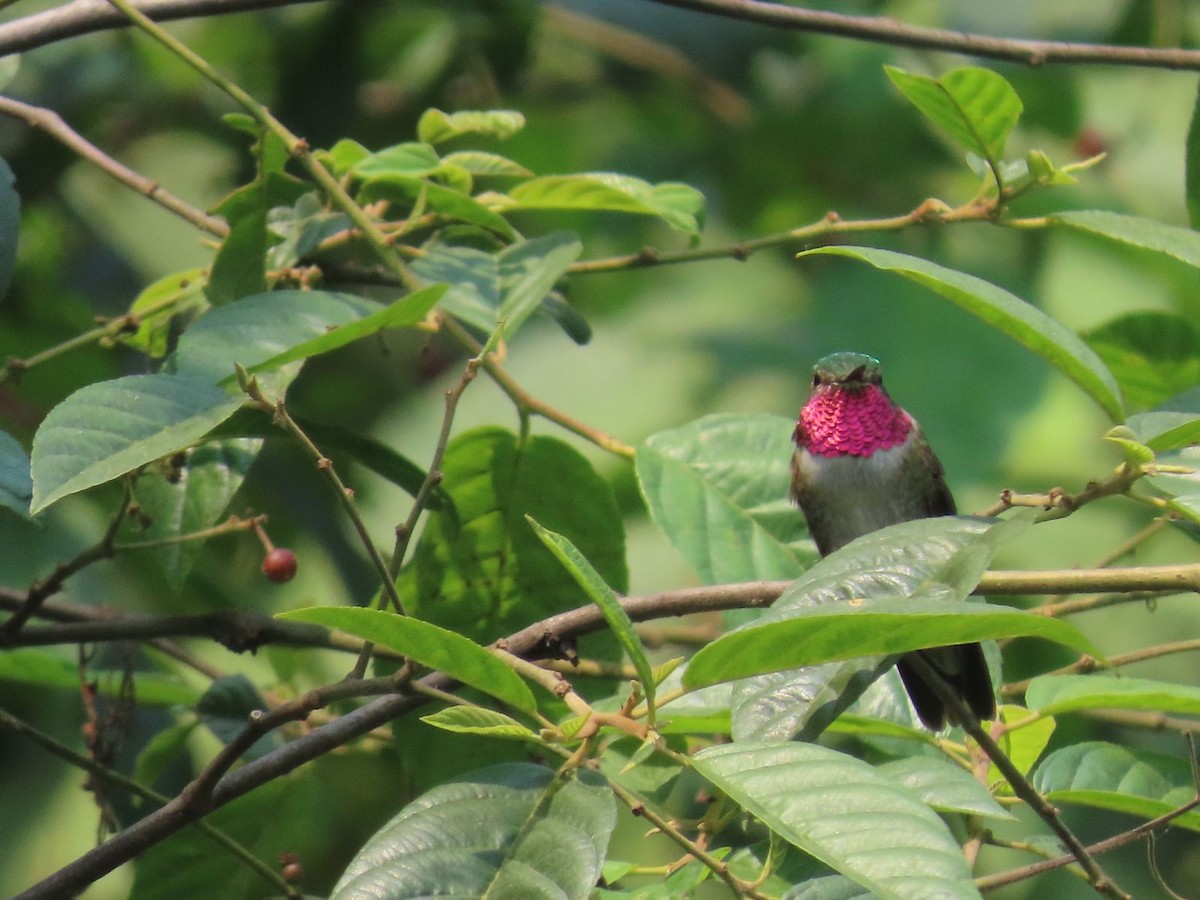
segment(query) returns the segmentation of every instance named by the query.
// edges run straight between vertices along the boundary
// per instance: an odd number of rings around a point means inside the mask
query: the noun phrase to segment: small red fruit
[[[295,576],[298,564],[294,552],[285,548],[273,548],[265,557],[262,564],[262,573],[271,581],[277,583],[284,583],[289,581]]]

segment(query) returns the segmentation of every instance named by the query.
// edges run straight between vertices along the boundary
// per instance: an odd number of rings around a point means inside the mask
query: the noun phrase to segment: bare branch
[[[952,52],[1031,65],[1093,63],[1098,64],[1200,71],[1200,51],[1169,48],[1156,48],[1005,38],[914,26],[886,17],[854,16],[759,0],[652,0],[662,4],[786,29],[824,34],[876,43]]]
[[[127,27],[129,21],[105,0],[74,0],[60,6],[0,25],[0,56],[26,51],[73,37],[104,30]],[[235,13],[314,2],[318,0],[142,0],[136,6],[155,21],[164,21]]]

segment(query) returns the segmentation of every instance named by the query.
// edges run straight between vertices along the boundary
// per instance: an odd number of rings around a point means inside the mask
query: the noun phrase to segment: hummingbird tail
[[[988,668],[980,643],[934,648],[914,653],[936,670],[942,678],[966,704],[978,720],[994,719],[996,713],[995,698]],[[945,707],[940,698],[919,673],[902,658],[897,662],[897,668],[909,696],[922,722],[933,731],[941,730],[949,719],[953,725],[957,722],[956,717]]]

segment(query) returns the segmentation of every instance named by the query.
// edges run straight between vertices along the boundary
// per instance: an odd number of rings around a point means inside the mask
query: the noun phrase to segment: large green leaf
[[[421,620],[373,609],[329,606],[304,608],[279,614],[279,618],[311,622],[342,630],[399,652],[417,663],[442,672],[530,714],[536,712],[536,704],[528,686],[511,668],[487,650],[459,634]]]
[[[1026,705],[1046,715],[1059,715],[1065,712],[1088,709],[1130,709],[1200,717],[1200,688],[1141,678],[1068,675],[1045,675],[1033,679],[1026,692]]]
[[[513,434],[494,426],[465,432],[450,442],[442,464],[442,486],[452,500],[452,508],[430,514],[411,563],[404,569],[397,583],[413,614],[484,643],[563,610],[589,602],[588,596],[538,538],[525,519],[526,514],[571,540],[606,582],[620,593],[627,590],[623,523],[611,490],[577,451],[555,437],[533,436],[520,445]]]
[[[649,437],[637,451],[636,469],[642,492],[655,523],[688,560],[704,583],[717,584],[754,580],[795,578],[818,557],[799,511],[788,499],[789,465],[793,449],[790,438],[795,423],[778,416],[714,415]]]
[[[693,659],[685,675],[685,684],[694,687],[823,662],[888,654],[902,654],[913,650],[1013,637],[1041,637],[1087,653],[1097,653],[1095,648],[1075,627],[1065,622],[1015,609],[991,605],[947,603],[944,599],[914,599],[851,600],[793,612],[789,619],[758,621],[728,634],[705,646]]]
[[[1140,311],[1121,316],[1083,335],[1084,339],[1101,358],[1119,382],[1125,398],[1131,407],[1145,409],[1153,407],[1176,394],[1200,384],[1200,333],[1187,317],[1160,311]]]
[[[486,768],[433,789],[403,809],[367,842],[334,887],[330,900],[406,900],[436,896],[464,898],[525,898],[529,900],[586,900],[596,886],[616,819],[615,802],[604,780],[584,769],[560,781],[551,770],[523,762]]]
[[[930,261],[884,249],[859,247],[822,247],[800,253],[800,258],[818,254],[843,256],[865,262],[883,271],[893,272],[933,290],[1044,358],[1083,388],[1116,422],[1123,418],[1123,406],[1119,386],[1100,358],[1073,332],[1038,309],[1005,290],[974,276],[944,267]]]
[[[692,234],[700,233],[704,211],[704,196],[688,185],[674,182],[654,184],[630,176],[612,173],[584,173],[537,177],[521,183],[509,191],[500,209],[543,209],[611,211],[656,216],[676,229]]]
[[[134,496],[138,505],[138,516],[127,521],[121,535],[122,541],[148,541],[179,537],[213,526],[223,518],[231,500],[240,487],[262,444],[261,439],[235,438],[221,441],[209,441],[184,453],[181,459],[165,461],[162,465],[145,470],[136,481]],[[179,587],[186,579],[205,542],[199,540],[171,541],[142,552],[149,556],[172,585]],[[256,419],[266,421],[266,416],[256,415]]]
[[[361,179],[369,179],[397,175],[413,177],[424,177],[437,171],[441,163],[437,153],[428,143],[418,142],[408,142],[389,147],[371,154],[353,165],[349,170],[350,174]]]
[[[1023,111],[1023,105],[1017,93],[1002,76],[990,70],[977,67],[965,67],[954,69],[935,79],[886,65],[885,71],[892,82],[925,116],[962,146],[987,161],[994,171],[999,171],[1006,141]]]
[[[0,505],[26,518],[29,516],[29,506],[32,493],[32,483],[30,473],[30,461],[22,446],[6,432],[0,430]]]
[[[629,616],[621,605],[617,594],[604,581],[589,562],[567,538],[543,527],[531,517],[527,517],[536,534],[600,609],[609,627],[635,667],[648,706],[648,723],[652,728],[655,723],[655,702],[656,681],[644,649]]]
[[[868,534],[820,561],[787,589],[770,610],[749,628],[827,606],[865,597],[875,598],[887,610],[890,604],[922,591],[953,599],[963,599],[974,587],[994,552],[1014,531],[1026,527],[1027,517],[1015,518],[1000,524],[985,519],[944,517],[903,523]],[[733,689],[733,733],[736,740],[785,740],[798,733],[807,740],[815,737],[891,665],[892,658],[874,658],[865,650],[856,658],[785,671],[770,671],[736,682]],[[954,611],[962,607],[944,602],[943,610]],[[904,718],[907,722],[907,700],[903,700]]]
[[[516,243],[493,255],[473,248],[435,245],[427,249],[425,255],[413,262],[413,273],[426,282],[443,282],[452,285],[440,304],[444,310],[490,334],[503,319],[505,337],[510,338],[532,312],[540,307],[546,312],[552,289],[580,254],[582,246],[576,234],[559,231]]]
[[[911,792],[861,760],[824,747],[798,743],[747,743],[717,746],[700,751],[693,758],[694,767],[716,787],[782,837],[882,898],[978,898],[960,848],[941,819]]]
[[[1150,819],[1162,815],[1194,798],[1195,789],[1191,782],[1190,768],[1184,760],[1142,752],[1135,753],[1124,747],[1101,742],[1083,742],[1054,751],[1039,765],[1032,778],[1033,785],[1051,804],[1074,803],[1097,808],[1114,810]],[[1174,825],[1200,832],[1200,812],[1193,810],[1173,820]]]
[[[1111,240],[1163,254],[1195,267],[1200,267],[1200,233],[1187,228],[1170,225],[1159,221],[1100,210],[1071,210],[1052,214],[1046,217],[1049,224],[1100,236]]]
[[[1200,227],[1200,90],[1198,90],[1196,101],[1194,105],[1186,141],[1185,168],[1185,196],[1190,223],[1193,228]]]
[[[31,512],[36,513],[65,496],[112,480],[154,460],[193,444],[240,408],[244,401],[202,380],[169,375],[135,375],[84,386],[50,411],[35,435],[31,457],[33,492]]]

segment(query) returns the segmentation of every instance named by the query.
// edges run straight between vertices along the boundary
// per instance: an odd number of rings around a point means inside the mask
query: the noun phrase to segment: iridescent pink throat
[[[912,418],[901,408],[893,403],[879,386],[868,385],[860,389],[834,389],[822,391],[811,398],[801,410],[793,438],[797,446],[819,456],[832,457],[847,455],[869,457],[877,451],[892,448],[904,442],[914,424]]]

